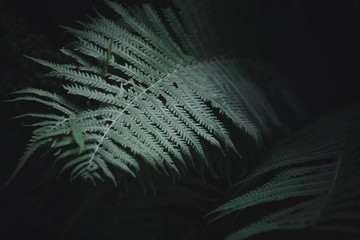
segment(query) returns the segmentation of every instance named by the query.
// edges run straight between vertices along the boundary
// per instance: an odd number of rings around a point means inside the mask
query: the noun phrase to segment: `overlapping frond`
[[[356,158],[360,147],[357,132],[360,128],[353,122],[355,114],[347,110],[327,117],[316,123],[305,128],[279,145],[262,161],[254,169],[239,185],[243,187],[250,183],[258,185],[255,189],[246,192],[219,207],[210,213],[215,220],[237,211],[262,204],[294,198],[309,197],[310,200],[303,201],[291,207],[282,209],[264,217],[259,221],[246,226],[242,226],[240,230],[230,235],[227,239],[243,239],[267,231],[290,229],[316,228],[323,229],[336,229],[360,235],[356,226],[344,226],[342,222],[331,222],[331,220],[355,220],[360,217],[359,206],[355,200],[359,197],[359,191],[355,190],[359,187],[359,164]],[[260,178],[265,174],[272,174],[274,178],[262,184]]]

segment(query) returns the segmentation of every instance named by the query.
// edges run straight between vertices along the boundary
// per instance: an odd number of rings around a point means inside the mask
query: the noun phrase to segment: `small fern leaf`
[[[107,51],[107,54],[105,62],[103,68],[102,67],[101,77],[104,78],[107,73],[108,69],[108,67],[111,57],[113,42],[113,37],[111,37]]]
[[[24,153],[20,159],[14,172],[10,177],[6,184],[7,185],[9,184],[22,168],[27,161],[33,154],[34,152],[47,143],[48,143],[52,140],[50,139],[43,139],[45,140],[35,141],[31,141],[28,145],[25,152]]]
[[[71,118],[68,122],[69,124],[70,129],[73,137],[76,143],[78,144],[79,148],[79,153],[80,155],[83,151],[85,146],[85,140],[81,129],[78,125],[75,120]]]

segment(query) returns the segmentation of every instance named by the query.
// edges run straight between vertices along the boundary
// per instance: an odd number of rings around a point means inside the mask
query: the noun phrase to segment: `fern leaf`
[[[360,192],[354,186],[340,181],[347,179],[358,184],[357,177],[360,170],[355,160],[347,157],[347,155],[353,156],[353,149],[359,149],[358,135],[351,132],[360,131],[356,123],[350,124],[351,119],[356,119],[358,113],[353,109],[338,112],[325,118],[317,123],[309,126],[281,144],[261,162],[250,175],[238,184],[243,187],[250,183],[258,185],[257,177],[266,174],[275,173],[274,177],[268,182],[233,199],[208,214],[213,216],[213,221],[226,216],[236,211],[259,205],[291,198],[307,197],[311,199],[296,204],[291,207],[277,211],[256,222],[241,228],[226,239],[244,239],[259,233],[276,229],[301,229],[309,227],[316,229],[326,229],[327,222],[331,219],[356,219],[360,216],[359,212],[353,213],[349,212],[353,205],[351,199],[356,199]],[[355,228],[338,226],[338,228],[353,234],[357,234]],[[340,210],[338,206],[343,206],[345,211]],[[350,136],[357,136],[352,142]]]
[[[34,152],[45,144],[51,141],[49,140],[51,139],[46,139],[44,140],[34,142],[30,142],[27,147],[25,152],[21,158],[20,158],[16,168],[14,172],[9,179],[6,184],[7,186],[18,173],[22,168],[24,165]]]
[[[40,118],[38,122],[30,125],[36,128],[34,135],[40,140],[52,139],[52,149],[56,155],[55,162],[62,162],[64,166],[61,173],[71,167],[71,179],[78,177],[94,181],[104,175],[116,183],[128,175],[145,178],[143,164],[150,166],[154,171],[173,176],[180,176],[191,169],[199,167],[198,172],[204,175],[205,168],[215,175],[214,167],[222,167],[215,161],[209,161],[204,146],[208,144],[215,146],[224,157],[230,151],[236,153],[239,158],[242,154],[235,145],[224,119],[230,120],[249,140],[261,146],[264,138],[270,136],[272,127],[280,125],[275,113],[262,91],[243,74],[239,61],[220,53],[221,46],[214,32],[206,28],[211,22],[205,14],[197,15],[195,9],[185,12],[181,10],[179,19],[171,9],[164,10],[168,25],[149,3],[137,9],[128,9],[118,3],[105,1],[117,13],[119,21],[110,20],[98,13],[98,18],[90,18],[91,23],[80,23],[84,29],[62,27],[79,39],[60,50],[75,61],[70,64],[57,64],[44,60],[28,57],[34,61],[51,69],[45,77],[61,79],[61,85],[66,93],[61,95],[37,89],[27,89],[16,92],[20,95],[13,101],[24,100],[42,103],[55,109],[64,115],[54,118],[38,114],[29,114],[24,116]],[[120,170],[119,180],[114,178],[113,169]],[[75,95],[80,97],[80,103],[71,101]],[[178,6],[188,6],[188,2],[181,3],[177,2]],[[193,19],[203,24],[194,25]],[[202,8],[202,4],[197,4],[197,8]]]
[[[79,146],[79,153],[80,155],[83,151],[85,146],[85,142],[83,134],[81,129],[73,119],[70,119],[68,122],[73,136],[75,141]]]

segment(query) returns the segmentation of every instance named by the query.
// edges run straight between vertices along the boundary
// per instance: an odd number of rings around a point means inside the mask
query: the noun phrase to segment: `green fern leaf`
[[[77,125],[76,121],[72,119],[71,118],[68,122],[73,136],[76,143],[78,144],[79,148],[79,153],[80,155],[83,151],[85,146],[85,143],[84,136],[83,136],[81,128]]]
[[[204,14],[197,15],[194,8],[188,12],[181,10],[179,20],[171,9],[164,10],[168,25],[151,5],[146,4],[136,10],[126,8],[115,2],[105,1],[118,15],[119,21],[109,20],[100,14],[89,23],[81,23],[83,30],[67,27],[62,27],[79,39],[60,50],[75,61],[69,64],[58,64],[35,58],[30,59],[51,69],[44,77],[61,79],[61,88],[67,93],[61,95],[37,89],[25,89],[15,93],[20,95],[13,101],[24,100],[42,103],[56,110],[59,114],[52,114],[47,117],[42,113],[22,115],[43,119],[30,125],[37,128],[34,132],[38,139],[51,142],[51,150],[56,155],[55,162],[64,164],[61,173],[71,168],[71,180],[77,177],[93,181],[102,180],[102,174],[116,183],[129,176],[145,179],[144,166],[148,165],[157,172],[172,176],[180,176],[193,169],[204,175],[204,167],[214,174],[214,167],[223,166],[210,159],[203,146],[210,145],[215,146],[223,156],[233,152],[240,158],[242,154],[231,135],[223,119],[228,119],[252,143],[262,147],[263,139],[271,135],[273,127],[281,125],[271,105],[262,91],[242,71],[239,59],[229,57],[226,51],[221,54],[221,47],[216,35],[209,27],[210,19]],[[179,6],[189,6],[189,2],[175,2]],[[73,101],[75,95],[81,97],[80,103]],[[113,174],[114,169],[120,170],[121,174]],[[193,25],[193,19],[203,24]],[[197,8],[203,7],[200,3]]]
[[[358,124],[348,124],[359,116],[356,107],[350,110],[346,109],[330,116],[302,130],[297,134],[284,142],[274,149],[264,161],[260,162],[253,172],[238,184],[241,188],[250,183],[258,185],[258,178],[264,174],[277,173],[270,181],[233,199],[209,213],[213,221],[226,216],[234,212],[262,204],[294,198],[307,197],[311,199],[301,202],[291,207],[282,209],[264,217],[258,221],[241,228],[226,239],[244,239],[260,233],[272,230],[298,229],[311,228],[322,230],[330,229],[325,222],[331,219],[356,219],[360,216],[360,212],[351,213],[354,206],[360,206],[350,199],[356,199],[360,192],[355,190],[358,186],[359,167],[356,159],[350,158],[346,155],[354,156],[353,149],[360,149],[358,134],[353,133],[359,131]],[[354,227],[338,225],[331,225],[336,229],[359,235],[359,231]],[[344,212],[339,214],[337,206],[342,206]],[[356,184],[349,184],[340,181],[346,180]]]

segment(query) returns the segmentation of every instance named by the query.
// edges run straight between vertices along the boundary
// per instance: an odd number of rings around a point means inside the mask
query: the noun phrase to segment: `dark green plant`
[[[56,165],[62,165],[59,175],[69,171],[71,180],[78,178],[89,180],[95,185],[110,179],[120,190],[115,209],[114,232],[122,218],[116,212],[123,207],[123,212],[127,212],[124,201],[127,187],[129,192],[139,190],[131,181],[137,180],[144,191],[149,187],[158,192],[158,204],[180,206],[184,200],[189,201],[185,206],[200,214],[207,215],[216,225],[217,219],[245,209],[262,204],[294,199],[291,206],[279,207],[279,211],[266,213],[261,220],[251,225],[242,220],[231,231],[238,229],[229,239],[242,239],[267,231],[281,229],[329,228],[328,219],[336,218],[335,229],[359,235],[356,226],[342,224],[344,219],[359,219],[358,191],[354,190],[359,182],[358,154],[359,146],[357,120],[360,111],[355,107],[330,116],[290,136],[274,102],[270,102],[265,88],[261,88],[245,71],[243,62],[226,44],[207,11],[207,5],[201,1],[173,1],[180,10],[176,13],[170,8],[164,10],[161,16],[147,3],[141,8],[126,8],[114,2],[105,1],[118,15],[119,19],[111,20],[99,14],[97,18],[90,18],[90,23],[81,23],[83,30],[63,27],[76,36],[77,40],[60,51],[72,59],[72,63],[58,64],[31,57],[29,58],[51,69],[44,77],[61,82],[55,92],[32,88],[16,91],[14,101],[22,100],[41,103],[50,108],[40,113],[27,113],[20,116],[39,120],[31,124],[35,129],[26,150],[9,182],[37,150],[46,149]],[[88,207],[93,205],[111,188],[98,188],[80,206],[66,226],[64,234]],[[226,193],[219,187],[199,183],[199,179],[225,179],[236,184]],[[234,198],[227,203],[208,213],[214,202],[226,196]],[[170,187],[164,183],[162,174],[180,182]],[[193,197],[194,203],[176,193],[181,191]],[[278,144],[274,144],[275,136],[288,135]],[[176,218],[174,225],[191,221]],[[142,204],[135,201],[134,209],[142,209]],[[195,238],[194,233],[182,237]],[[191,187],[202,189],[195,192]],[[270,83],[276,88],[278,83]],[[202,225],[201,220],[194,225]],[[146,207],[151,201],[147,200]]]
[[[100,171],[116,183],[130,175],[135,176],[142,173],[141,168],[149,164],[153,170],[173,175],[185,172],[187,168],[213,165],[203,151],[203,144],[207,142],[224,153],[230,149],[240,155],[220,117],[225,115],[252,142],[260,146],[262,142],[262,137],[270,134],[272,125],[280,125],[275,113],[262,91],[249,80],[239,68],[240,61],[223,52],[217,40],[206,41],[205,37],[215,35],[210,28],[200,28],[192,23],[195,16],[206,27],[207,21],[198,17],[196,11],[181,11],[184,27],[170,8],[164,11],[173,32],[169,32],[157,14],[150,5],[144,5],[141,16],[147,16],[144,22],[132,16],[128,10],[113,2],[107,2],[125,21],[121,24],[101,17],[88,24],[84,24],[85,30],[66,28],[80,39],[61,51],[76,60],[76,64],[55,64],[40,59],[30,58],[52,69],[45,77],[55,77],[67,80],[63,87],[66,91],[65,96],[39,89],[29,88],[14,92],[19,95],[14,101],[23,100],[38,101],[58,111],[51,114],[28,113],[22,116],[38,117],[44,119],[32,126],[40,126],[34,133],[33,137],[15,172],[14,176],[28,159],[38,148],[49,145],[56,155],[56,162],[65,159],[69,160],[64,166],[63,170],[73,167],[72,176],[102,180]],[[109,164],[123,171],[116,180],[108,165]],[[85,101],[79,104],[70,100],[71,95],[85,96]],[[174,41],[172,35],[178,36],[181,46]],[[186,3],[181,3],[179,7],[185,7]]]
[[[283,207],[276,211],[272,209],[267,212],[271,213],[258,221],[240,229],[226,239],[243,239],[262,232],[277,230],[302,229],[306,228],[333,231],[341,231],[360,236],[357,222],[360,216],[360,204],[358,200],[360,196],[359,186],[360,180],[359,175],[360,171],[359,156],[359,131],[358,122],[354,123],[348,120],[359,117],[357,108],[353,107],[333,114],[305,128],[282,142],[277,146],[270,150],[266,157],[257,163],[253,170],[244,179],[236,184],[240,186],[238,196],[227,203],[213,210],[209,215],[213,215],[212,221],[230,214],[234,212],[262,204],[289,199],[295,199],[295,203],[285,208]],[[242,191],[248,184],[253,184],[252,190]],[[270,175],[265,183],[260,176]]]

